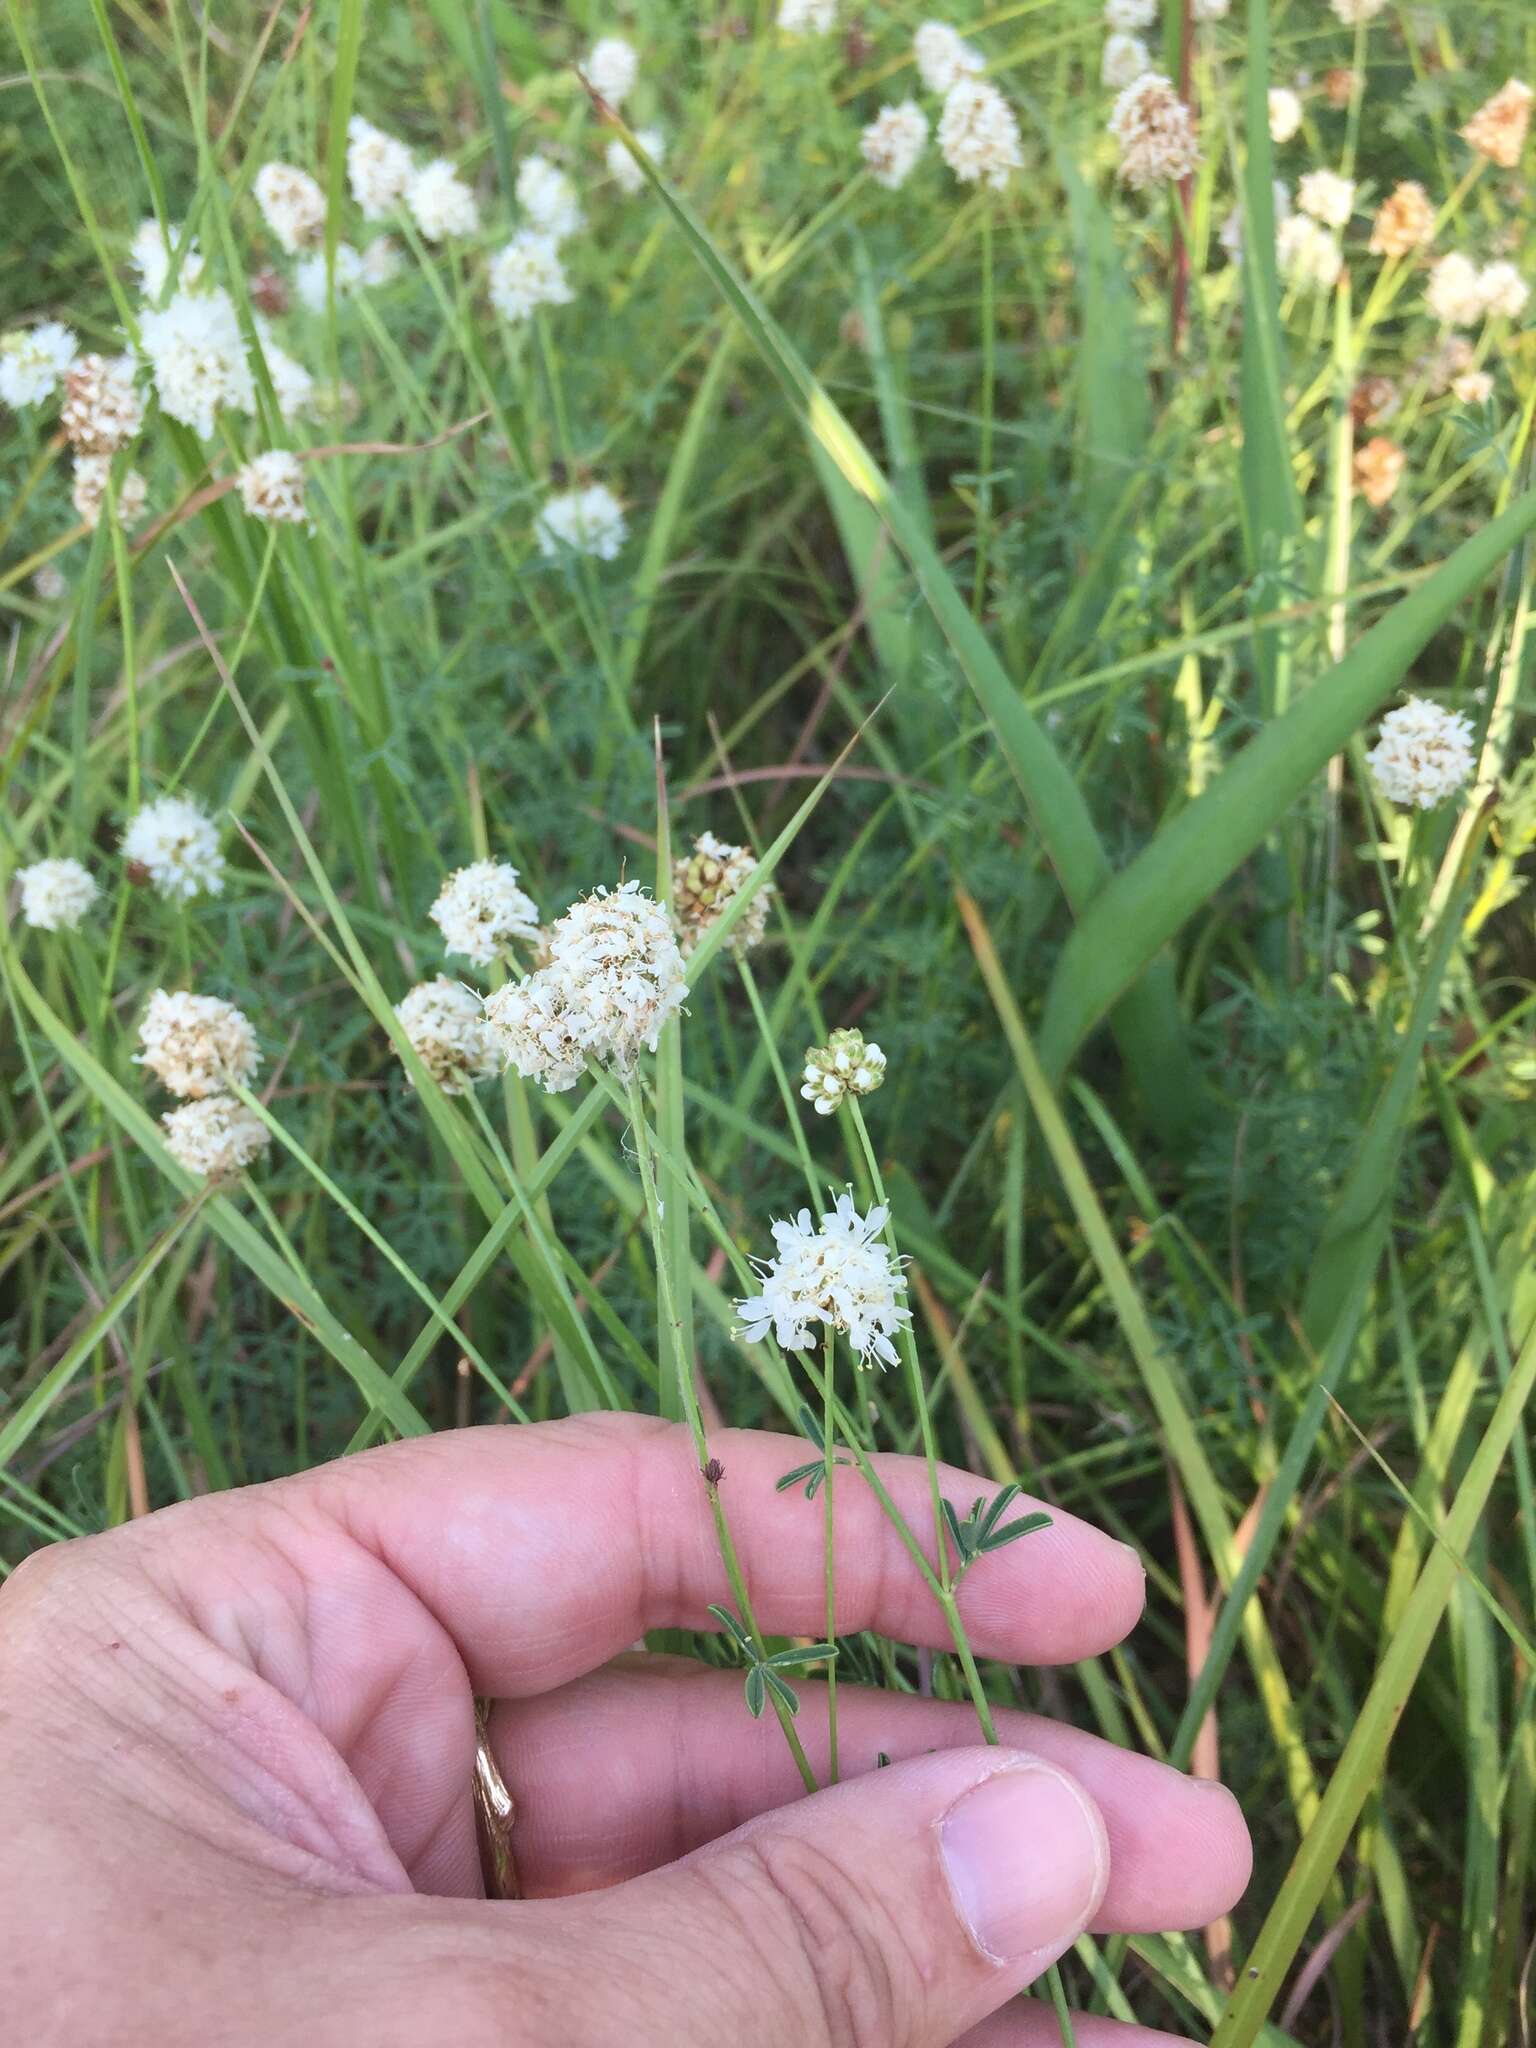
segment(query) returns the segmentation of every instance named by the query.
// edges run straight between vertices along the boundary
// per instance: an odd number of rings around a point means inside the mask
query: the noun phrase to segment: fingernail
[[[940,1847],[949,1884],[960,1915],[978,1948],[997,1963],[1019,1963],[1047,1949],[1058,1953],[1082,1931],[1102,1892],[1109,1855],[1098,1811],[1073,1782],[1049,1766],[1027,1758],[998,1770],[955,1802],[940,1825]]]

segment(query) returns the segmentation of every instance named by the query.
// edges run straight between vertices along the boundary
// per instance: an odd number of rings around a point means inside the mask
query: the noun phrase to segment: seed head
[[[724,842],[708,831],[696,838],[692,852],[673,861],[673,912],[683,957],[688,957],[755,873],[758,861],[748,848]],[[728,942],[737,954],[749,952],[763,940],[773,884],[759,889],[733,927]]]
[[[1377,210],[1369,246],[1372,253],[1401,258],[1432,242],[1435,230],[1435,211],[1423,184],[1410,180],[1399,182]]]
[[[1531,119],[1532,89],[1522,81],[1512,78],[1480,107],[1461,131],[1463,137],[1475,151],[1503,169],[1516,169],[1525,144]]]
[[[76,358],[64,378],[65,394],[59,421],[69,442],[78,455],[110,455],[133,439],[142,424],[143,403],[134,386],[134,366],[131,356],[107,357],[91,352]]]
[[[238,482],[245,511],[250,517],[269,522],[304,524],[307,519],[303,468],[295,455],[287,450],[276,449],[263,452],[251,459],[239,473]]]
[[[302,169],[282,162],[268,162],[258,171],[252,190],[265,221],[285,251],[291,254],[316,245],[323,239],[326,213],[325,195],[316,181]]]
[[[882,1086],[886,1072],[886,1057],[877,1043],[865,1041],[861,1032],[851,1027],[832,1031],[827,1046],[807,1048],[800,1095],[812,1103],[818,1115],[830,1115],[848,1095],[865,1096]]]
[[[1137,191],[1152,185],[1177,182],[1190,175],[1201,159],[1189,109],[1168,79],[1150,71],[1125,88],[1117,100],[1108,125],[1121,150],[1120,177],[1129,188]]]

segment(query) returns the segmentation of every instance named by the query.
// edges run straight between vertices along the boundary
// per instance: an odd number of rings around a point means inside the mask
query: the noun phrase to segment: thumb
[[[869,1773],[764,1816],[662,1871],[561,1907],[583,1925],[587,1994],[623,2033],[596,2031],[593,2038],[765,2048],[793,2041],[800,2048],[944,2048],[1039,1976],[1083,1931],[1102,1899],[1110,1861],[1099,1809],[1075,1779],[1027,1752],[993,1749],[950,1750]]]

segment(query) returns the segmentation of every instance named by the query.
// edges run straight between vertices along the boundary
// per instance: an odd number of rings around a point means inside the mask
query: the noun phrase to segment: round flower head
[[[132,865],[143,869],[158,892],[172,901],[188,901],[204,890],[215,895],[223,892],[225,864],[212,821],[195,803],[175,795],[158,798],[141,808],[129,822],[122,840],[122,856]]]
[[[866,1041],[858,1029],[839,1029],[831,1033],[827,1046],[807,1048],[800,1093],[820,1115],[830,1115],[848,1095],[862,1096],[872,1093],[884,1083],[887,1059],[878,1044]]]
[[[1426,302],[1431,313],[1444,327],[1463,327],[1479,324],[1485,310],[1477,267],[1461,252],[1451,252],[1439,259],[1432,267],[1426,289]]]
[[[414,174],[406,192],[407,203],[421,233],[428,241],[437,242],[449,237],[469,236],[477,232],[479,225],[478,204],[470,187],[457,176],[451,163],[446,158],[433,160]]]
[[[1276,257],[1280,275],[1289,284],[1303,290],[1329,291],[1336,282],[1342,268],[1342,250],[1336,235],[1308,216],[1296,214],[1279,223],[1276,232]]]
[[[141,222],[130,247],[130,260],[139,275],[141,290],[147,301],[159,302],[169,278],[173,251],[184,247],[184,230],[180,224],[172,224],[164,235],[157,220],[150,218]],[[205,264],[194,239],[185,246],[177,274],[178,289],[191,289],[203,274]]]
[[[46,321],[31,329],[13,329],[0,336],[0,399],[14,409],[32,406],[49,397],[68,371],[74,359],[77,345],[75,335],[58,321]]]
[[[208,1180],[223,1180],[246,1170],[268,1149],[271,1135],[260,1118],[236,1099],[220,1094],[182,1104],[161,1118],[166,1146],[174,1160],[186,1170]]]
[[[1188,107],[1168,79],[1150,71],[1125,88],[1116,101],[1108,126],[1120,146],[1120,178],[1132,190],[1140,190],[1152,185],[1177,182],[1190,175],[1200,161],[1199,149]]]
[[[1390,418],[1398,409],[1400,396],[1397,384],[1386,375],[1374,374],[1360,379],[1353,388],[1350,400],[1351,415],[1357,426],[1379,425]]]
[[[614,108],[619,107],[632,89],[638,76],[639,62],[634,48],[622,38],[610,35],[595,43],[583,67],[585,78],[594,91]]]
[[[595,1057],[613,1065],[623,1077],[632,1072],[642,1049],[655,1051],[663,1025],[681,1010],[687,991],[681,955],[664,908],[631,880],[615,890],[600,889],[575,903],[554,924],[549,937],[550,972],[564,981],[582,1044]]]
[[[1152,68],[1147,46],[1141,38],[1131,33],[1116,31],[1107,36],[1103,49],[1101,64],[1101,84],[1119,92]]]
[[[1292,139],[1301,127],[1303,116],[1302,102],[1296,92],[1288,88],[1271,88],[1268,94],[1268,121],[1272,142],[1282,144]]]
[[[1529,288],[1512,263],[1500,260],[1485,266],[1478,273],[1477,290],[1484,315],[1517,319],[1524,310],[1530,295]]]
[[[107,489],[113,460],[110,455],[81,455],[75,462],[72,504],[88,531],[95,531],[107,502]],[[139,472],[130,470],[124,473],[118,485],[116,502],[117,518],[122,528],[128,532],[142,520],[147,504],[147,484]]]
[[[815,1345],[814,1324],[845,1335],[862,1368],[877,1360],[884,1366],[899,1362],[892,1338],[911,1321],[911,1312],[900,1299],[907,1286],[899,1264],[881,1238],[888,1211],[881,1205],[860,1217],[851,1195],[845,1192],[814,1229],[809,1211],[802,1209],[792,1221],[777,1221],[771,1226],[777,1254],[767,1261],[755,1261],[761,1292],[736,1304],[744,1339],[761,1342],[771,1330],[782,1349],[805,1350]]]
[[[692,852],[673,861],[673,912],[683,956],[688,957],[756,872],[758,864],[750,849],[724,842],[708,831],[696,838]],[[764,937],[772,883],[758,890],[732,928],[728,944],[740,955],[755,948]]]
[[[1493,376],[1485,370],[1468,370],[1451,379],[1450,390],[1460,403],[1471,405],[1485,405],[1492,396],[1494,385]]]
[[[613,560],[620,551],[627,535],[627,525],[620,502],[605,485],[596,484],[552,496],[538,516],[534,527],[542,554],[553,559],[568,550],[588,554],[603,560]]]
[[[301,259],[295,267],[294,282],[296,295],[301,305],[310,313],[323,313],[326,307],[328,287],[324,252],[317,252]],[[336,247],[334,269],[335,291],[338,299],[362,287],[369,282],[363,258],[352,244],[341,242]]]
[[[441,930],[446,952],[464,956],[479,967],[491,964],[517,939],[533,942],[538,936],[538,908],[518,885],[518,870],[507,863],[486,859],[458,869],[446,879],[428,914]]]
[[[1230,12],[1231,0],[1193,0],[1192,12],[1194,21],[1209,23],[1227,18]]]
[[[143,405],[134,385],[134,364],[128,355],[109,358],[91,352],[76,359],[65,376],[65,397],[60,414],[60,423],[72,447],[81,455],[109,455],[132,440],[142,424]]]
[[[1105,0],[1103,18],[1107,27],[1112,31],[1127,32],[1149,28],[1155,24],[1158,14],[1157,0]]]
[[[1473,364],[1475,352],[1470,342],[1463,335],[1451,334],[1444,337],[1433,353],[1421,358],[1415,366],[1417,373],[1424,378],[1430,395],[1442,396],[1451,389],[1455,378],[1468,370]]]
[[[1370,252],[1400,259],[1431,243],[1435,231],[1435,212],[1425,188],[1416,181],[1400,181],[1381,204],[1375,216],[1369,248]]]
[[[171,1093],[188,1098],[205,1097],[228,1087],[231,1081],[248,1086],[261,1065],[261,1055],[253,1028],[241,1009],[219,998],[182,991],[154,990],[139,1027],[140,1051],[134,1055],[135,1063],[145,1066]]]
[[[361,256],[361,281],[368,286],[386,285],[399,275],[403,267],[403,257],[399,246],[393,238],[387,235],[378,235],[370,241]]]
[[[874,120],[862,131],[860,145],[862,155],[876,183],[887,189],[897,189],[904,183],[924,151],[928,137],[928,120],[913,100],[882,108]]]
[[[163,411],[206,438],[213,433],[216,413],[225,405],[249,414],[255,407],[254,384],[235,310],[228,294],[221,289],[205,293],[178,292],[164,310],[143,312],[139,323],[142,344]]]
[[[1337,19],[1345,26],[1354,27],[1368,23],[1380,13],[1386,4],[1386,0],[1331,0],[1332,9]]]
[[[962,77],[979,75],[984,69],[984,58],[975,48],[963,40],[950,25],[937,21],[927,21],[916,30],[913,47],[915,61],[923,85],[931,92],[943,97]]]
[[[485,1000],[485,1020],[502,1055],[523,1078],[533,1080],[550,1094],[568,1091],[585,1073],[584,1015],[566,978],[546,963],[521,982],[505,984]]]
[[[777,26],[786,33],[792,35],[823,34],[829,32],[836,24],[836,0],[780,0],[777,16]]]
[[[1430,809],[1468,783],[1473,771],[1473,729],[1468,719],[1427,700],[1412,698],[1383,718],[1377,743],[1366,758],[1384,794],[1395,804]]]
[[[638,194],[645,186],[645,175],[621,140],[615,138],[608,143],[605,153],[605,163],[610,174],[621,189],[631,195]],[[665,137],[658,128],[644,128],[636,131],[636,140],[654,163],[660,165],[665,159]]]
[[[1022,163],[1017,120],[999,91],[984,80],[964,76],[951,87],[945,97],[938,130],[938,146],[946,163],[961,183],[983,182],[995,189],[1002,189]]]
[[[1353,471],[1355,484],[1370,505],[1378,509],[1387,504],[1394,494],[1406,467],[1406,453],[1398,444],[1383,436],[1376,436],[1359,448],[1354,457]]]
[[[378,220],[390,214],[404,198],[414,172],[411,155],[405,143],[379,129],[358,114],[349,119],[346,164],[351,193],[366,220]]]
[[[1530,86],[1512,77],[1503,87],[1481,106],[1461,131],[1462,136],[1476,152],[1505,170],[1517,167],[1528,134],[1533,96]]]
[[[508,321],[516,324],[529,318],[539,305],[563,305],[571,302],[574,296],[561,262],[557,243],[550,236],[524,229],[491,258],[488,267],[488,288],[492,306]]]
[[[270,450],[257,455],[240,470],[237,480],[245,511],[250,516],[264,521],[303,524],[307,519],[303,469],[296,456],[288,450]]]
[[[270,162],[258,171],[252,191],[265,221],[285,251],[291,254],[316,245],[323,238],[326,212],[325,195],[315,180],[301,169],[281,162]]]
[[[83,864],[71,857],[49,858],[20,869],[18,876],[21,916],[28,927],[51,932],[77,929],[99,893],[98,885]]]
[[[556,242],[563,241],[582,227],[584,219],[572,181],[561,169],[541,154],[533,154],[520,165],[515,182],[515,196],[531,228]]]
[[[37,571],[32,580],[33,592],[39,600],[46,603],[55,602],[66,595],[69,587],[67,579],[55,563],[47,563]]]
[[[1301,212],[1334,229],[1343,229],[1347,224],[1353,210],[1355,187],[1353,182],[1323,167],[1303,174],[1298,184],[1296,204]]]
[[[477,993],[442,974],[414,986],[395,1008],[395,1013],[417,1057],[446,1095],[464,1094],[477,1083],[494,1077],[501,1069],[502,1061]]]

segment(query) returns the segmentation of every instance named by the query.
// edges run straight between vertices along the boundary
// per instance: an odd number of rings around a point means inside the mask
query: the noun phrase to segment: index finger
[[[704,1480],[687,1430],[649,1418],[609,1413],[522,1427],[496,1426],[412,1440],[282,1483],[276,1492],[332,1515],[431,1611],[453,1639],[477,1692],[525,1697],[586,1673],[657,1627],[716,1628],[709,1604],[733,1605]],[[1099,1653],[1119,1641],[1140,1616],[1145,1580],[1135,1552],[1075,1517],[1052,1510],[1051,1525],[976,1562],[959,1589],[960,1611],[976,1653],[1010,1662],[1062,1663]],[[709,1448],[724,1470],[718,1487],[759,1624],[768,1633],[819,1636],[826,1630],[823,1503],[775,1483],[806,1458],[805,1440],[735,1429],[711,1435]],[[835,1475],[836,1616],[839,1633],[873,1630],[899,1641],[943,1649],[951,1640],[943,1611],[861,1473],[844,1466]],[[879,1477],[931,1562],[937,1556],[927,1467],[920,1459],[888,1454],[873,1460]],[[940,1485],[962,1513],[998,1488],[954,1468],[940,1467]],[[318,1591],[323,1609],[337,1620],[340,1589],[334,1582]],[[1014,1514],[1040,1505],[1021,1497]]]

